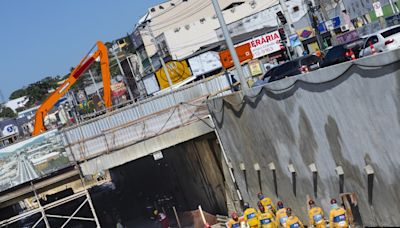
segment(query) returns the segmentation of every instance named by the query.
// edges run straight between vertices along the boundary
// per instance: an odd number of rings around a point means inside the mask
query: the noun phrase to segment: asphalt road
[[[23,157],[20,157],[19,161],[18,162],[18,174],[16,178],[16,180],[20,183],[28,182],[29,181],[33,179],[35,179],[39,177],[38,173],[36,172],[33,165],[30,161]]]

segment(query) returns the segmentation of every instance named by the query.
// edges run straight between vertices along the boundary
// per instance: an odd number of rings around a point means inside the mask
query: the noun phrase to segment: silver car
[[[360,57],[364,57],[373,54],[373,52],[371,46],[372,44],[376,54],[381,52],[388,51],[396,49],[400,47],[400,25],[396,25],[379,31],[377,32],[364,37],[363,38],[365,41],[363,48],[360,53]]]

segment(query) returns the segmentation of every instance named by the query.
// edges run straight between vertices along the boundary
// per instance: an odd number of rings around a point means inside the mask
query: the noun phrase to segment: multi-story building
[[[200,20],[190,22],[186,22],[180,26],[174,29],[165,31],[163,35],[165,45],[166,44],[173,59],[182,59],[198,50],[202,46],[219,41],[224,38],[220,30],[220,25],[218,20],[215,15],[209,17],[205,17]],[[279,1],[263,0],[258,0],[250,3],[245,3],[237,5],[223,11],[224,17],[229,29],[231,36],[235,36],[254,31],[258,29],[274,27],[278,26],[276,13],[282,10],[278,2]],[[292,0],[286,2],[288,9],[293,21],[299,21],[306,13],[301,0]]]
[[[193,53],[182,47],[198,47],[218,41],[215,31],[219,26],[211,1],[207,0],[171,0],[149,8],[147,13],[141,18],[130,36],[145,70],[159,67],[157,52],[157,49],[152,40],[153,35],[161,45],[165,56],[169,56],[176,60],[187,54]],[[219,0],[221,8],[224,12],[227,23],[230,23],[270,7],[278,3],[278,0]],[[176,51],[178,48],[183,50]]]

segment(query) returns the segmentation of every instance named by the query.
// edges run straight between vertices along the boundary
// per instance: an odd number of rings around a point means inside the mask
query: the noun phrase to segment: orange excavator
[[[103,100],[106,107],[109,108],[112,106],[111,96],[110,79],[110,75],[108,54],[106,46],[100,41],[96,42],[97,50],[94,54],[91,55],[87,54],[76,67],[71,73],[69,77],[46,99],[36,112],[35,119],[35,123],[34,130],[32,134],[34,136],[38,135],[46,131],[44,123],[44,119],[48,112],[56,103],[70,88],[79,78],[95,61],[99,56],[100,60],[100,65],[104,87],[104,91]],[[89,53],[94,49],[92,49]]]

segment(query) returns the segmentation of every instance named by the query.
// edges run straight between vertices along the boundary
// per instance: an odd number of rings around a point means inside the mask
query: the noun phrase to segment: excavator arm
[[[46,99],[36,112],[35,117],[35,126],[32,135],[35,136],[42,133],[46,131],[44,123],[44,119],[48,112],[56,103],[71,87],[79,78],[95,61],[100,56],[100,64],[102,76],[104,87],[104,91],[103,100],[107,108],[112,106],[111,96],[110,79],[110,75],[108,54],[106,46],[99,40],[96,44],[98,49],[93,55],[89,56],[85,56],[77,66],[71,73],[69,77]]]

